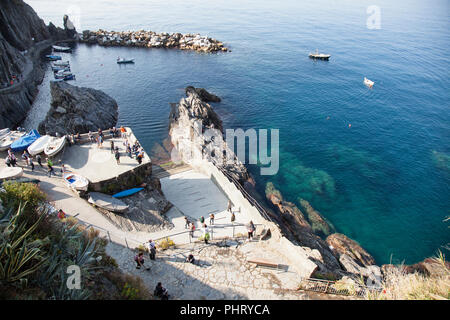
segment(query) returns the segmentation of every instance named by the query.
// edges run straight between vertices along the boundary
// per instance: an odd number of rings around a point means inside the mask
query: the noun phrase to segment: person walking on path
[[[249,242],[252,238],[253,240],[253,234],[255,230],[255,227],[252,221],[250,221],[247,225],[248,238]]]
[[[39,164],[41,168],[43,167],[42,162],[41,156],[39,154],[36,156],[36,160],[38,164]]]
[[[185,229],[189,228],[190,222],[186,216],[184,216],[185,224]]]
[[[228,212],[232,213],[232,204],[230,200],[228,200],[228,204],[227,211],[230,211]]]
[[[208,241],[210,237],[208,225],[207,227],[206,223],[203,223],[202,230],[203,228],[203,239],[206,245],[207,243],[208,245]]]
[[[142,252],[141,252],[137,255],[136,255],[134,259],[136,263],[137,264],[136,269],[140,269],[141,267],[145,267],[144,262],[144,257]],[[146,270],[150,270],[149,266],[148,268],[147,266]]]
[[[114,142],[112,139],[110,142],[110,148],[112,155],[114,152]]]
[[[115,157],[117,164],[120,164],[120,154],[118,150],[118,147],[116,147],[115,152]]]
[[[201,224],[204,224],[205,219],[202,215],[199,220]]]
[[[49,158],[45,159],[47,160],[48,172],[50,178],[51,176],[52,172],[54,174],[53,164],[51,160]]]
[[[29,164],[31,167],[32,172],[33,172],[35,167],[31,156],[28,160]]]
[[[149,256],[151,260],[155,260],[156,252],[156,246],[155,242],[151,239],[150,239],[147,244],[149,252]]]
[[[194,238],[195,225],[192,221],[190,224],[190,237],[193,238]]]
[[[210,225],[214,225],[214,219],[215,217],[213,213],[210,213],[209,217],[210,219]]]
[[[234,224],[235,219],[235,215],[233,212],[231,215],[231,223]]]

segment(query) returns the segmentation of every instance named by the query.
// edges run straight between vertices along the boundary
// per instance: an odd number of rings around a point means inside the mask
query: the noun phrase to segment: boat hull
[[[121,213],[125,211],[129,208],[129,206],[120,200],[109,195],[101,193],[95,192],[91,192],[88,201],[89,202],[94,205],[109,211]]]
[[[0,171],[0,180],[7,179],[12,179],[21,177],[23,174],[23,169],[20,167],[5,167],[7,168],[2,168]]]
[[[46,155],[51,157],[54,156],[62,150],[65,145],[66,141],[66,140],[65,136],[60,138],[52,137],[52,138],[47,144],[44,149],[44,152]]]
[[[117,198],[120,198],[130,196],[138,192],[139,192],[145,188],[133,188],[131,189],[125,190],[121,192],[115,194],[111,197]]]
[[[68,172],[64,174],[63,178],[67,186],[71,189],[73,189],[79,191],[87,191],[89,183],[89,181],[84,177],[80,175],[69,172]]]
[[[47,135],[43,135],[45,136],[42,136],[30,145],[27,150],[28,150],[28,153],[33,156],[43,152],[46,146],[51,139],[51,136]]]

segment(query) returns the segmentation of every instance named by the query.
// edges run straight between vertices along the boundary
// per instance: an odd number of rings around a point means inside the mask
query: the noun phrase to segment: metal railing
[[[378,294],[383,290],[380,288],[373,288],[358,284],[349,284],[341,283],[334,281],[310,278],[303,278],[300,283],[299,290],[310,291],[321,293],[330,294],[351,296],[366,297],[370,294]]]
[[[264,218],[269,221],[276,223],[270,216],[264,208],[260,205],[258,201],[253,198],[237,180],[233,177],[222,167],[215,166],[217,167],[222,174],[240,190],[243,195],[250,203],[252,205],[256,208],[263,218]]]

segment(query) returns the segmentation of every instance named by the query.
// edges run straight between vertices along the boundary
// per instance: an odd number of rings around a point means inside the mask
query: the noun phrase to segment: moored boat
[[[109,195],[97,192],[90,192],[88,202],[98,207],[114,212],[123,212],[127,210],[129,206],[122,201]]]
[[[372,88],[374,84],[374,82],[370,80],[365,77],[364,76],[364,81],[363,81],[365,85],[369,87],[370,88]]]
[[[71,172],[68,172],[64,173],[63,178],[66,184],[69,188],[74,189],[80,191],[87,191],[89,183],[89,181],[84,177],[80,175]]]
[[[317,48],[315,53],[309,53],[309,57],[313,59],[328,60],[332,56],[328,54],[319,53]]]
[[[38,139],[40,138],[40,135],[37,130],[31,130],[28,134],[24,135],[13,142],[10,147],[13,152],[16,152],[25,150],[33,143]]]
[[[63,57],[56,55],[46,55],[46,58],[50,61],[54,61],[63,59],[61,58]]]
[[[66,47],[53,45],[52,47],[54,52],[70,52],[73,50],[69,47]]]
[[[66,140],[65,136],[61,137],[51,137],[51,138],[44,148],[44,153],[48,156],[53,156],[60,152],[63,148],[66,142]]]
[[[70,66],[70,65],[69,61],[55,61],[54,63],[53,61],[53,66],[66,67]]]
[[[12,179],[20,177],[23,175],[23,169],[20,167],[7,167],[0,169],[0,179]]]
[[[20,138],[26,134],[26,132],[18,131],[11,131],[0,138],[0,151],[3,151],[8,149],[14,141]]]
[[[120,56],[117,60],[117,63],[120,64],[134,63],[134,58],[130,59],[120,58]]]
[[[43,135],[45,136],[42,136],[32,143],[27,149],[29,154],[33,156],[38,154],[44,151],[45,147],[51,139],[51,136],[47,135]]]

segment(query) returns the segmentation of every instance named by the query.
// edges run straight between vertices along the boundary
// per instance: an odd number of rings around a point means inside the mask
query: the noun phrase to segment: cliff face
[[[51,106],[44,121],[39,124],[39,133],[55,134],[57,132],[61,134],[66,134],[85,133],[89,131],[97,131],[99,128],[104,129],[110,128],[116,125],[118,118],[118,106],[115,100],[103,92],[95,89],[74,86],[64,82],[51,82],[50,86],[52,99]]]
[[[16,126],[25,118],[37,92],[37,86],[42,80],[44,73],[39,57],[40,50],[50,45],[50,34],[42,19],[40,19],[32,8],[21,0],[2,0],[0,3],[0,127],[12,127]]]

